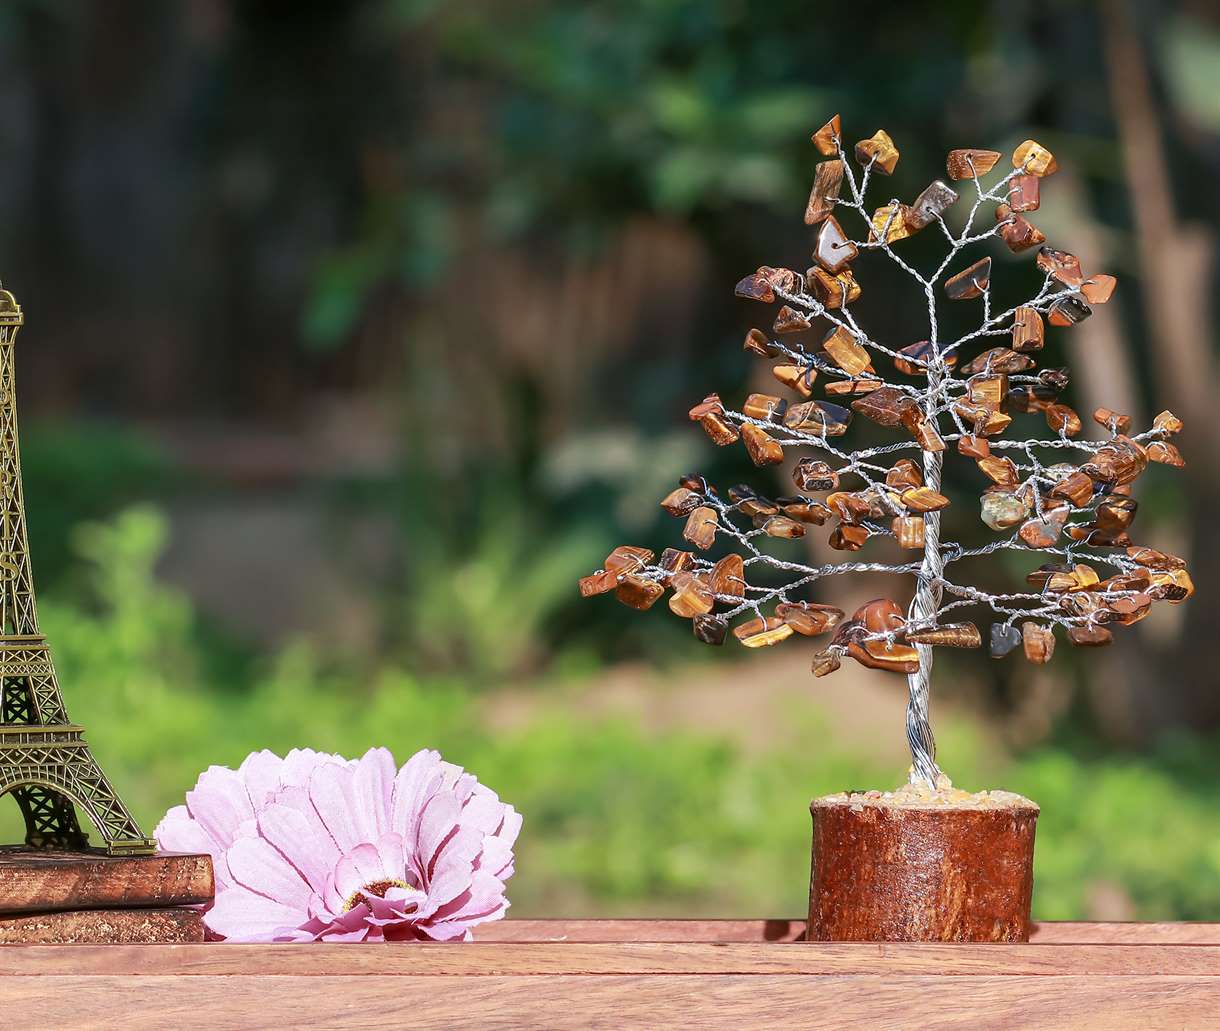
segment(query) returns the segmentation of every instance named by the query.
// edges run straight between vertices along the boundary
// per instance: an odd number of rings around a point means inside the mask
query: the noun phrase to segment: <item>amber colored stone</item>
[[[692,552],[673,548],[666,548],[662,553],[658,563],[661,568],[672,574],[690,569],[694,566],[694,556]]]
[[[688,489],[680,487],[674,490],[662,500],[661,507],[669,514],[673,516],[681,516],[689,514],[700,502],[700,497]]]
[[[704,477],[696,473],[688,473],[680,477],[678,482],[680,486],[702,495],[715,495],[717,492],[715,488],[710,485]]]
[[[922,516],[899,516],[892,520],[892,530],[899,548],[915,550],[923,550],[925,546],[925,521]]]
[[[1008,193],[1008,206],[1015,212],[1024,212],[1038,210],[1040,203],[1040,178],[1033,175],[1017,175],[1009,182]]]
[[[800,496],[793,496],[776,499],[784,515],[802,522],[823,525],[832,514],[830,510],[823,504],[812,499]]]
[[[1024,414],[1044,411],[1050,404],[1054,403],[1059,393],[1040,384],[1035,385],[1021,384],[1010,389],[1007,396],[1007,403],[1012,410]]]
[[[689,516],[683,532],[683,537],[702,550],[707,550],[714,543],[718,527],[716,510],[707,506],[702,506],[693,510]]]
[[[748,395],[743,403],[742,412],[749,417],[763,421],[781,422],[787,408],[787,402],[776,396],[758,393]]]
[[[806,316],[787,305],[783,305],[777,313],[772,329],[776,335],[787,333],[800,332],[811,328],[812,324]]]
[[[871,219],[870,241],[883,241],[887,244],[909,237],[914,231],[908,223],[907,218],[909,208],[897,201],[892,202],[876,209]]]
[[[648,610],[665,592],[664,587],[657,581],[648,579],[637,574],[630,574],[621,579],[616,589],[616,596],[619,601],[628,606],[643,611]]]
[[[818,264],[832,274],[840,272],[858,255],[858,248],[845,234],[837,220],[832,215],[825,218],[818,232],[813,257]]]
[[[840,660],[836,651],[824,650],[814,654],[812,662],[812,672],[815,677],[822,677],[834,672],[840,668]]]
[[[958,199],[958,193],[937,179],[924,189],[905,212],[905,216],[908,227],[914,231],[921,229],[940,218]]]
[[[996,436],[1011,424],[1012,418],[993,404],[975,404],[964,399],[953,402],[953,409],[959,417],[970,422],[975,435]]]
[[[715,564],[710,572],[708,582],[712,593],[718,597],[743,598],[745,593],[745,581],[744,562],[741,556],[734,553],[724,557]]]
[[[905,643],[897,642],[890,644],[880,638],[875,640],[853,641],[848,645],[849,654],[865,667],[909,674],[919,670],[919,658],[916,649]],[[862,606],[853,614],[852,621],[861,623],[868,634],[876,634],[900,632],[905,624],[905,617],[902,609],[892,600],[883,598],[871,601]]]
[[[814,225],[831,215],[841,191],[844,174],[844,166],[842,160],[834,159],[818,163],[815,169],[815,173],[804,216],[805,225]]]
[[[914,631],[908,631],[905,636],[909,643],[943,647],[972,648],[981,647],[982,642],[981,635],[976,625],[971,622],[945,624]]]
[[[860,395],[867,394],[879,389],[883,385],[881,380],[866,376],[861,378],[854,378],[830,381],[825,384],[825,393],[831,396]]]
[[[1067,632],[1067,636],[1072,645],[1088,647],[1096,647],[1109,645],[1113,639],[1112,631],[1104,627],[1092,625],[1070,627]]]
[[[793,270],[781,267],[777,268],[766,266],[760,266],[756,273],[777,290],[790,293],[799,291],[803,283],[802,277]]]
[[[805,536],[805,525],[801,522],[784,515],[779,515],[768,518],[762,527],[765,534],[771,537],[783,539],[795,539]]]
[[[868,539],[869,532],[866,527],[843,524],[833,529],[828,542],[831,547],[837,550],[848,551],[858,551]]]
[[[967,382],[967,391],[966,395],[969,401],[978,404],[999,407],[1005,399],[1008,389],[1008,382],[1007,375],[999,373],[973,375]]]
[[[1008,205],[998,205],[995,211],[995,219],[1000,226],[999,235],[1013,253],[1020,253],[1045,243],[1046,236],[1024,217],[1012,211]]]
[[[1078,257],[1068,252],[1043,246],[1036,257],[1036,264],[1040,269],[1068,287],[1076,288],[1082,285],[1084,277]]]
[[[994,483],[1003,487],[1015,487],[1020,481],[1019,473],[1015,464],[1009,458],[992,455],[978,459],[976,463],[979,469]]]
[[[1094,522],[1097,527],[1113,533],[1124,531],[1130,527],[1138,510],[1138,502],[1133,498],[1121,495],[1109,494],[1100,501],[1094,513]]]
[[[947,155],[946,166],[949,177],[954,180],[972,179],[990,172],[1002,155],[998,152],[987,150],[967,148],[951,150]]]
[[[724,446],[735,443],[740,437],[740,432],[737,427],[722,416],[714,414],[708,414],[699,420],[701,426],[710,439],[718,446]]]
[[[978,297],[989,287],[992,259],[986,256],[945,281],[944,286],[945,293],[950,300],[964,300]]]
[[[934,452],[944,450],[945,444],[938,431],[934,421],[928,419],[924,413],[915,405],[902,410],[902,424],[912,435],[924,450]]]
[[[1179,468],[1184,467],[1186,463],[1178,448],[1170,442],[1157,440],[1148,444],[1145,449],[1148,460],[1159,463]]]
[[[767,516],[778,514],[779,508],[777,503],[759,495],[754,489],[745,485],[737,485],[730,488],[728,492],[729,498],[744,515],[755,517],[760,515]]]
[[[1045,664],[1050,660],[1054,652],[1055,640],[1052,628],[1030,621],[1025,621],[1022,626],[1022,640],[1024,653],[1028,661],[1037,664]]]
[[[718,394],[713,393],[706,396],[701,402],[690,409],[687,416],[693,421],[698,421],[709,414],[724,414],[723,404]]]
[[[761,275],[755,273],[740,280],[735,287],[735,296],[771,304],[775,299],[775,294],[772,285]]]
[[[795,391],[805,398],[810,398],[817,373],[816,369],[811,365],[777,364],[771,368],[772,376],[783,385]]]
[[[1077,324],[1090,316],[1093,312],[1087,303],[1074,296],[1064,296],[1055,300],[1049,308],[1047,318],[1051,325],[1059,327],[1066,327]]]
[[[1004,490],[993,490],[983,494],[981,501],[981,519],[991,530],[998,531],[1011,528],[1023,522],[1028,516],[1032,506],[1016,493]]]
[[[845,433],[851,421],[852,413],[847,409],[826,401],[814,400],[789,406],[784,422],[785,426],[792,430],[807,431],[828,437],[839,436]]]
[[[767,336],[760,330],[753,328],[748,331],[743,341],[743,350],[761,357],[774,357],[780,353],[779,348],[775,346]]]
[[[913,512],[924,513],[939,511],[949,506],[950,502],[948,498],[926,486],[918,486],[903,491],[900,496],[901,501],[904,507]]]
[[[811,136],[812,141],[819,152],[824,155],[832,155],[838,153],[838,142],[841,138],[841,121],[839,113],[835,115]]]
[[[1070,438],[1078,436],[1082,429],[1082,422],[1078,414],[1069,406],[1059,403],[1053,403],[1044,408],[1044,414],[1048,427],[1057,434]]]
[[[1178,434],[1184,427],[1183,421],[1168,410],[1164,410],[1157,415],[1154,420],[1154,428],[1168,434]]]
[[[964,365],[961,370],[964,375],[975,375],[989,373],[1009,375],[1028,370],[1033,367],[1034,361],[1028,355],[1003,347],[997,347],[986,350]]]
[[[872,502],[869,495],[862,492],[839,491],[829,495],[826,500],[826,504],[833,513],[845,523],[855,525],[872,514]]]
[[[1149,592],[1150,596],[1159,600],[1166,600],[1173,604],[1179,603],[1190,597],[1194,592],[1193,582],[1188,572],[1184,568],[1158,572],[1151,576]]]
[[[1109,275],[1096,275],[1088,278],[1079,287],[1085,300],[1091,304],[1104,304],[1110,299],[1116,286],[1116,278]]]
[[[683,571],[675,574],[670,581],[672,592],[668,603],[671,611],[682,618],[692,618],[697,615],[709,613],[714,606],[714,594],[704,578],[690,571]]]
[[[879,129],[868,139],[858,142],[855,146],[855,157],[861,165],[871,165],[873,170],[887,175],[891,175],[899,158],[899,152],[889,135],[883,130]]]
[[[881,387],[852,402],[851,406],[854,411],[883,426],[892,427],[901,425],[903,412],[916,402],[909,395],[894,387]]]
[[[1015,311],[1012,327],[1012,347],[1014,351],[1029,353],[1041,350],[1044,345],[1044,324],[1040,313],[1031,306],[1022,306]]]
[[[839,367],[850,375],[855,376],[872,367],[867,350],[858,342],[850,330],[840,326],[829,332],[822,342],[822,346]]]
[[[783,450],[781,445],[761,428],[752,424],[744,424],[741,428],[741,436],[751,460],[756,466],[762,466],[778,464],[783,461]]]
[[[1117,413],[1107,408],[1101,407],[1094,411],[1092,417],[1095,422],[1108,429],[1113,433],[1126,434],[1132,425],[1132,418],[1128,415]]]
[[[1046,511],[1044,519],[1033,518],[1023,523],[1018,532],[1020,538],[1029,548],[1042,549],[1053,546],[1058,540],[1064,529],[1069,513],[1067,507]]]
[[[1186,563],[1180,557],[1144,546],[1132,546],[1127,549],[1127,554],[1136,564],[1150,569],[1167,570],[1185,569]]]
[[[613,590],[617,587],[619,574],[613,570],[604,570],[581,578],[578,582],[578,586],[581,597],[589,597],[606,593]]]
[[[728,629],[728,623],[722,616],[704,614],[693,617],[693,630],[695,638],[705,644],[718,646],[724,643]]]
[[[1147,456],[1143,448],[1128,436],[1118,435],[1107,442],[1095,453],[1090,461],[1081,466],[1081,470],[1095,481],[1112,485],[1120,485],[1132,482],[1146,469]]]
[[[834,606],[806,602],[786,603],[777,604],[774,615],[790,625],[795,632],[804,636],[816,636],[834,629],[842,620],[845,614],[842,610]]]
[[[897,352],[904,357],[895,358],[895,368],[902,373],[909,375],[927,375],[927,365],[933,361],[935,356],[930,341],[920,341],[902,348]],[[943,356],[945,367],[952,368],[957,364],[958,358],[956,350]]]
[[[1013,625],[996,623],[990,627],[990,638],[989,653],[992,658],[1002,658],[1008,654],[1022,642],[1022,634]]]
[[[1058,168],[1057,163],[1052,153],[1033,140],[1026,140],[1017,147],[1012,156],[1012,166],[1034,176],[1041,177],[1053,174]]]
[[[839,488],[839,474],[824,461],[806,457],[799,460],[793,470],[793,481],[799,489],[809,491],[833,491]]]
[[[923,486],[923,473],[914,461],[905,458],[899,460],[886,472],[885,482],[889,486],[899,490]]]
[[[1050,498],[1060,498],[1068,501],[1077,508],[1084,507],[1092,498],[1094,491],[1094,481],[1085,472],[1077,470],[1069,474],[1054,485],[1049,492]]]
[[[960,437],[957,443],[957,449],[960,454],[967,457],[978,458],[986,457],[991,454],[990,445],[986,438],[975,434],[967,434]]]
[[[837,274],[832,274],[815,265],[811,270],[811,279],[810,286],[816,298],[828,309],[836,309],[853,302],[860,296],[861,290],[850,269],[846,269]]]
[[[754,618],[733,628],[733,635],[745,646],[751,648],[765,647],[776,644],[792,635],[794,629],[778,617],[768,617],[764,618]]]
[[[635,572],[643,568],[654,559],[654,552],[646,548],[631,546],[618,546],[608,555],[603,564],[605,569],[614,571],[621,574]]]

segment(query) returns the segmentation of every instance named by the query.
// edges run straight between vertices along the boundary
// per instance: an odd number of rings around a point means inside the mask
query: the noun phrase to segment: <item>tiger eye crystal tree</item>
[[[894,171],[900,152],[885,130],[845,148],[838,114],[811,137],[820,155],[804,219],[814,230],[813,265],[804,272],[765,265],[736,284],[736,295],[777,309],[769,332],[750,329],[743,348],[764,362],[788,396],[752,393],[736,409],[711,394],[689,411],[717,446],[743,445],[757,467],[780,465],[792,450],[794,494],[772,499],[741,485],[721,494],[698,475],[685,476],[661,506],[685,522],[683,536],[695,550],[619,547],[579,587],[585,596],[613,591],[628,606],[647,610],[669,591],[669,609],[692,622],[698,640],[720,645],[735,619],[732,635],[749,649],[773,645],[793,636],[830,636],[811,661],[817,677],[837,670],[843,658],[908,677],[907,734],[912,756],[911,783],[935,787],[940,777],[927,711],[934,648],[981,648],[984,636],[966,614],[989,612],[989,653],[999,659],[1019,646],[1033,664],[1051,660],[1058,627],[1076,647],[1108,645],[1114,628],[1143,620],[1155,601],[1181,602],[1194,590],[1181,559],[1134,543],[1129,532],[1138,507],[1130,487],[1150,461],[1180,467],[1184,461],[1170,439],[1183,425],[1167,410],[1146,431],[1132,435],[1130,417],[1101,407],[1092,414],[1103,439],[1085,439],[1082,418],[1058,398],[1070,381],[1065,368],[1036,368],[1048,332],[1068,331],[1113,295],[1114,276],[1086,273],[1075,255],[1050,247],[1028,215],[1038,209],[1043,182],[1058,169],[1054,155],[1028,139],[1006,160],[995,150],[963,149],[948,153],[945,181],[935,180],[911,201],[869,202],[869,188]],[[857,315],[869,261],[889,260],[911,278],[927,305],[906,341],[878,340]],[[869,602],[851,614],[816,600],[816,584],[828,576],[880,572],[910,577],[910,593]],[[962,581],[953,574],[960,560],[1004,551],[1029,554],[1026,583],[999,594]],[[880,559],[812,565],[768,554],[767,540],[801,538],[815,527],[829,527],[829,546],[847,554],[880,547]],[[1005,263],[1000,275],[1029,278],[1033,296],[1008,310],[993,311],[991,247],[998,242],[1016,254],[1029,254],[1036,269]],[[954,450],[980,492],[980,512],[953,513],[941,484],[946,455]],[[925,272],[904,258],[904,241],[918,232],[943,236],[945,255]],[[893,441],[852,451],[839,444],[856,414],[892,431]],[[942,332],[943,305],[974,305],[978,323],[959,336]],[[954,526],[986,542],[968,547],[942,536],[942,519],[952,513]],[[815,327],[825,330],[819,350],[783,341]],[[705,556],[720,540],[735,548],[715,561]]]

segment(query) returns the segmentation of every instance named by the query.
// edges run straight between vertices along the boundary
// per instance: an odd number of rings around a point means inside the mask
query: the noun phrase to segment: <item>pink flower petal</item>
[[[318,821],[310,806],[309,811],[315,818],[312,822],[307,814],[289,804],[276,801],[262,810],[258,818],[258,829],[262,836],[297,869],[313,891],[320,893],[325,889],[327,876],[339,858],[339,852],[329,835],[317,833]]]
[[[205,922],[209,929],[233,942],[274,941],[277,929],[295,926],[302,922],[306,915],[289,906],[247,889],[240,885],[236,885],[217,895],[214,905],[205,915]]]
[[[188,812],[219,845],[224,846],[232,842],[240,825],[255,815],[243,780],[237,772],[224,767],[212,766],[201,775],[194,790],[186,794]]]
[[[307,911],[312,892],[300,872],[263,838],[250,837],[237,840],[227,853],[230,873],[241,886],[275,900],[302,913]]]

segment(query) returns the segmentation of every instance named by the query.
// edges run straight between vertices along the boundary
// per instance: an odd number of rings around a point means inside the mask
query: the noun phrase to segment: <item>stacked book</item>
[[[166,854],[110,857],[102,850],[78,852],[40,851],[14,847],[0,849],[0,944],[87,944],[186,943],[204,941],[203,908],[214,899],[212,859],[206,855]]]

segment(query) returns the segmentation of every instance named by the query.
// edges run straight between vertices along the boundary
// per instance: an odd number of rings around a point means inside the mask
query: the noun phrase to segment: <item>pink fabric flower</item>
[[[467,773],[428,750],[418,752],[398,770],[389,751],[374,748],[358,761],[310,751],[294,751],[282,759],[269,752],[252,753],[236,771],[216,766],[204,772],[183,805],[170,810],[155,832],[160,846],[171,851],[207,851],[214,859],[217,887],[216,901],[205,917],[209,931],[230,941],[255,942],[414,940],[470,940],[473,925],[501,918],[508,906],[504,884],[513,871],[513,846],[521,825],[521,815]]]

